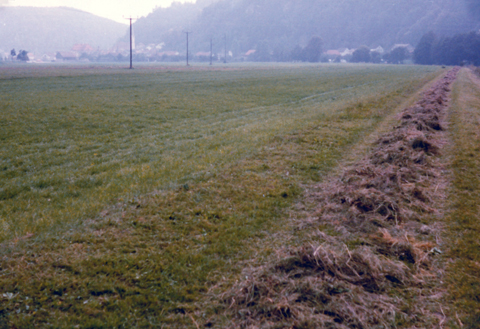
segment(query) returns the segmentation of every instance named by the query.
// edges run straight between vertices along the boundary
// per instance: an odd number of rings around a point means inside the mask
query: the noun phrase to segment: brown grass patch
[[[315,215],[294,225],[299,229],[308,229],[312,231],[310,243],[302,246],[280,250],[270,264],[244,271],[245,279],[221,295],[227,317],[232,320],[229,327],[252,328],[361,328],[406,326],[410,327],[441,326],[445,320],[442,307],[430,307],[433,293],[430,289],[436,275],[432,267],[436,254],[441,252],[437,245],[431,218],[439,213],[435,209],[439,199],[445,198],[444,191],[446,185],[441,176],[445,169],[439,158],[446,138],[442,132],[446,126],[444,118],[449,99],[450,86],[455,79],[458,69],[453,69],[426,92],[417,103],[402,112],[399,125],[379,138],[365,158],[344,170],[342,175],[316,187],[306,201],[317,203]]]

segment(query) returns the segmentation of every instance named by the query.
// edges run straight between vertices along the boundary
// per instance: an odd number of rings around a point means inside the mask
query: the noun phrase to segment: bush
[[[353,52],[353,56],[352,57],[351,62],[358,63],[362,62],[367,63],[371,62],[370,48],[369,50],[369,48],[365,46],[361,46]]]

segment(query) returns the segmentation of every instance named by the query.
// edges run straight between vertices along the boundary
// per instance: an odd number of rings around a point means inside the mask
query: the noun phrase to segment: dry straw
[[[435,276],[431,273],[432,259],[438,250],[430,227],[422,224],[426,217],[435,212],[435,201],[443,168],[438,160],[443,144],[444,117],[448,105],[450,86],[455,79],[458,69],[453,69],[421,96],[421,100],[401,113],[400,124],[377,140],[368,155],[363,159],[345,170],[341,176],[319,186],[309,198],[318,205],[314,216],[298,226],[315,230],[325,225],[331,225],[339,235],[330,236],[319,230],[313,236],[311,244],[278,251],[278,257],[264,266],[246,270],[244,274],[245,279],[221,295],[232,328],[382,328],[394,326],[398,323],[413,323],[415,318],[420,318],[421,308],[417,312],[408,306],[404,296],[394,294],[395,289],[406,290],[421,289],[428,277]],[[444,316],[439,316],[437,326],[444,320]]]

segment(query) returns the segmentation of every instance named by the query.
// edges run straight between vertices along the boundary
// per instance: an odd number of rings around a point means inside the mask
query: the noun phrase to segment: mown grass
[[[26,78],[0,81],[2,93],[1,107],[0,160],[0,228],[0,241],[46,230],[93,216],[117,198],[130,199],[134,196],[184,183],[193,178],[208,175],[218,168],[251,154],[273,137],[303,126],[311,120],[373,97],[382,97],[387,94],[402,90],[411,79],[420,78],[430,69],[355,67],[311,67],[219,72],[151,72],[147,69],[129,73],[101,71],[97,75]]]
[[[343,154],[375,128],[402,101],[440,73],[437,68],[372,66],[303,66],[221,72],[149,72],[102,74],[89,76],[1,81],[2,91],[10,88],[10,94],[2,102],[5,132],[2,143],[2,161],[5,186],[21,188],[18,193],[2,200],[3,246],[0,281],[2,301],[0,321],[10,326],[79,327],[106,327],[195,326],[190,313],[199,297],[219,282],[230,282],[249,259],[265,257],[275,249],[263,242],[286,230],[287,211],[302,194],[302,185],[318,181],[333,168]]]
[[[451,192],[451,211],[447,219],[448,230],[447,235],[451,247],[447,256],[451,262],[447,268],[449,296],[456,305],[457,314],[452,314],[452,327],[480,328],[480,220],[478,200],[480,199],[480,80],[471,70],[463,69],[460,73],[453,92],[453,102],[450,115],[451,125],[451,134],[454,144],[452,151],[453,182]]]

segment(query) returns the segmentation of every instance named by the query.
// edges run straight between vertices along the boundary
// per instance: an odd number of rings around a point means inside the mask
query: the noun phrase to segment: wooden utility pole
[[[130,67],[128,68],[133,69],[133,59],[132,61],[133,55],[133,47],[132,28],[132,20],[135,18],[131,17],[125,18],[124,16],[124,18],[129,20],[130,22]]]
[[[227,61],[227,40],[226,33],[224,36],[225,48],[224,62],[226,65]]]
[[[210,65],[212,65],[212,54],[213,56],[212,52],[213,46],[213,41],[211,37],[210,40]]]
[[[185,31],[184,32],[186,35],[186,66],[189,66],[189,34],[193,32]]]

